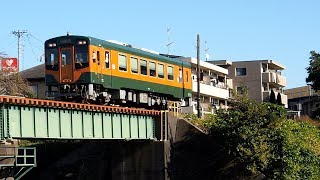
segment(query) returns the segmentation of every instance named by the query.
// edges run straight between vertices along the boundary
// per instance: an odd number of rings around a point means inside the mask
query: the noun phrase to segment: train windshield
[[[76,46],[75,49],[75,67],[76,69],[80,69],[83,68],[88,67],[89,63],[88,58],[88,47],[86,46]]]
[[[52,48],[50,49],[46,49],[45,55],[45,59],[46,69],[51,70],[58,70],[58,52],[57,48]]]

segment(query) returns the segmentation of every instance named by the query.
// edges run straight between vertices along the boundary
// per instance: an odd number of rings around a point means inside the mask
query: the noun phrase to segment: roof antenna
[[[168,43],[166,45],[168,49],[168,57],[170,54],[170,45],[174,42],[170,41],[170,33],[169,33],[171,29],[169,26],[167,29],[167,31]]]
[[[208,52],[209,48],[207,48],[207,41],[205,41],[205,48],[206,56],[205,54],[206,60],[207,61],[208,61],[210,56],[209,56]]]

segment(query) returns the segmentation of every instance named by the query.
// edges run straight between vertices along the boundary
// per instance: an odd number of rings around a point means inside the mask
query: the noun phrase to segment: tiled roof
[[[42,64],[35,66],[31,68],[21,71],[20,74],[21,77],[27,79],[38,79],[45,78],[45,64]]]

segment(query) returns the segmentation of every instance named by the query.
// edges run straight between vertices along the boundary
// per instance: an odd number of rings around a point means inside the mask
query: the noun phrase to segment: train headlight
[[[86,44],[86,41],[78,41],[78,45],[82,45]]]
[[[52,47],[56,47],[56,43],[49,43],[49,45],[47,46]]]

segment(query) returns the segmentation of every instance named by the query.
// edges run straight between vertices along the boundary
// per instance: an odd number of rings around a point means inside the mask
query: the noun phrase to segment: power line
[[[32,37],[38,41],[42,44],[43,44],[43,41],[37,38],[30,33],[27,34]]]
[[[31,49],[31,51],[34,57],[32,57],[40,61],[39,58],[39,56],[38,58],[35,52],[32,44],[30,40],[30,38],[28,35],[27,38],[28,41],[27,41]]]
[[[42,56],[44,56],[42,44],[43,46],[44,42],[30,33],[27,34],[29,44],[31,48],[33,54],[35,58],[36,59],[41,62],[42,60]],[[32,43],[31,39],[29,38],[31,37],[36,40],[40,43],[41,43],[41,47],[39,47],[36,43]],[[39,56],[36,55],[34,49],[34,47],[38,49],[40,52],[41,50],[41,55]]]
[[[10,38],[9,38],[11,34],[10,32],[9,35],[8,33],[5,37],[1,37],[0,39],[1,39],[0,44],[0,48],[1,50],[1,46],[7,44],[9,42]],[[6,38],[6,39],[5,40],[5,38]]]
[[[11,42],[10,43],[7,47],[1,49],[0,47],[1,52],[2,51],[5,51],[11,47],[15,42],[15,40],[14,40]]]
[[[28,33],[27,36],[28,40],[30,44],[31,45],[36,48],[40,50],[43,50],[43,44],[39,39],[35,38],[32,34]],[[41,43],[41,46],[40,46],[36,43],[34,41],[33,42],[31,38],[35,39],[36,40]]]

